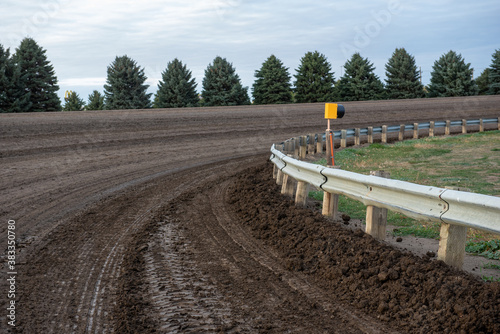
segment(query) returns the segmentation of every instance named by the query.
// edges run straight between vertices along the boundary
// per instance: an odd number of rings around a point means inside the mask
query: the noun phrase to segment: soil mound
[[[371,314],[405,332],[420,333],[500,333],[500,283],[485,283],[472,275],[450,267],[442,262],[400,251],[379,242],[361,230],[352,231],[325,219],[322,215],[309,209],[296,208],[293,201],[280,194],[280,189],[272,178],[271,164],[239,175],[237,181],[229,189],[228,202],[238,214],[242,223],[250,228],[254,237],[262,240],[280,253],[290,271],[304,272],[319,285],[332,293],[342,303],[348,303],[365,312]]]

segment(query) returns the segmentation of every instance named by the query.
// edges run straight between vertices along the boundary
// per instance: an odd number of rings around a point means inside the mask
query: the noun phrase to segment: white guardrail
[[[499,118],[487,118],[489,119],[459,120],[449,121],[449,124],[445,121],[438,121],[434,122],[434,129],[449,127],[466,126],[473,126],[500,123]],[[387,127],[387,133],[395,133],[401,131],[401,125],[393,125]],[[431,128],[431,122],[423,122],[418,124],[418,130],[426,130]],[[355,129],[346,129],[346,138],[355,137]],[[415,130],[415,124],[405,124],[403,131],[410,131]],[[373,134],[382,134],[384,129],[380,126],[377,127],[373,127]],[[333,131],[336,140],[341,138],[341,130],[336,130],[338,131]],[[366,128],[360,128],[360,135],[368,135],[368,129]]]
[[[401,213],[415,219],[458,225],[500,234],[500,198],[491,196],[446,189],[372,176],[364,175],[300,161],[287,156],[281,152],[273,145],[271,149],[272,155],[270,159],[282,172],[299,181],[305,182],[330,193],[341,194],[361,202],[365,205],[370,205]]]

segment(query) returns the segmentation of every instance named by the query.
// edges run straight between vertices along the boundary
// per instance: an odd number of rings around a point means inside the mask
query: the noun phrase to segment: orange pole
[[[330,137],[331,151],[330,151],[332,159],[332,166],[335,166],[334,161],[334,153],[333,148],[334,150],[333,143],[333,133],[334,132],[330,131]]]

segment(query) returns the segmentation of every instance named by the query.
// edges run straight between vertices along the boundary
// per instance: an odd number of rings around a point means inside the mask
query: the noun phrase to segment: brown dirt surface
[[[9,326],[3,313],[0,332],[39,333],[256,332],[384,332],[398,331],[376,317],[386,314],[353,305],[341,299],[342,285],[336,295],[315,276],[299,270],[302,263],[282,254],[264,239],[257,239],[244,223],[253,216],[241,220],[226,197],[239,172],[261,166],[268,157],[271,144],[298,135],[325,132],[324,104],[298,104],[294,105],[54,113],[0,114],[0,219],[0,236],[6,250],[8,220],[16,221],[16,327]],[[345,103],[347,115],[334,123],[338,129],[451,119],[499,117],[500,112],[500,96]],[[8,292],[6,256],[4,251],[0,290]],[[0,298],[3,311],[9,301],[5,292]],[[253,195],[259,198],[261,189],[256,184]]]
[[[272,178],[272,168],[268,165],[240,175],[238,181],[228,189],[227,200],[252,235],[277,252],[288,270],[302,273],[329,294],[331,299],[358,308],[403,332],[420,333],[500,333],[500,283],[484,283],[475,276],[452,268],[439,261],[432,261],[428,256],[420,257],[408,252],[404,252],[379,242],[361,230],[346,229],[339,223],[333,223],[312,210],[295,207],[294,202],[281,195],[280,190]],[[261,196],[254,196],[256,190]]]

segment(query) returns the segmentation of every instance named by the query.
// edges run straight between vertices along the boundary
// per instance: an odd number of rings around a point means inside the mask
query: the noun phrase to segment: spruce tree
[[[166,69],[162,74],[162,81],[159,82],[157,94],[155,94],[154,105],[155,108],[170,108],[193,107],[197,106],[199,103],[199,98],[196,89],[197,85],[194,78],[192,78],[192,74],[183,63],[176,58],[171,62],[169,62]]]
[[[385,67],[386,69],[386,87],[387,97],[391,99],[407,99],[424,97],[423,85],[420,82],[420,75],[416,65],[414,57],[407,53],[407,51],[403,48],[399,49],[397,47]]]
[[[19,86],[20,71],[15,65],[8,49],[4,49],[0,43],[0,113],[12,112],[16,112],[15,108],[16,100],[22,97],[22,90]]]
[[[301,58],[301,62],[296,72],[294,85],[295,99],[297,103],[325,102],[335,100],[336,96],[334,86],[335,83],[334,74],[331,70],[331,66],[325,55],[324,55],[317,51],[313,52],[308,52]]]
[[[147,92],[149,85],[145,84],[147,78],[144,72],[144,69],[139,67],[135,61],[125,55],[121,57],[116,57],[114,61],[107,69],[107,80],[104,86],[105,104],[105,108],[109,110],[114,109],[143,109],[151,107],[151,103],[150,98],[152,94]]]
[[[443,97],[468,96],[477,95],[478,91],[478,88],[475,82],[472,78],[472,70],[469,62],[467,65],[461,55],[453,51],[449,51],[449,52],[440,57],[434,64],[428,91],[428,97]]]
[[[6,72],[8,71],[7,68],[9,64],[10,53],[8,48],[6,51],[0,43],[0,114],[8,111],[9,105],[7,91],[10,87],[11,81]]]
[[[486,68],[476,80],[475,80],[478,87],[478,95],[485,95],[489,94],[490,84],[489,79],[489,75],[490,69]]]
[[[261,69],[256,71],[255,74],[256,79],[253,85],[252,92],[254,100],[254,104],[277,104],[292,103],[292,92],[290,83],[291,77],[287,69],[279,59],[272,55],[262,64]]]
[[[488,94],[492,95],[496,95],[500,94],[500,50],[496,50],[494,54],[492,56],[492,63],[490,67],[489,76],[489,89]]]
[[[99,91],[95,90],[88,96],[88,104],[86,105],[86,109],[89,110],[103,110],[104,108],[104,97]]]
[[[63,111],[78,111],[82,110],[86,106],[85,105],[84,101],[80,98],[78,94],[75,92],[70,91],[65,98],[65,103],[63,107]]]
[[[356,53],[344,64],[345,72],[338,84],[340,99],[344,101],[353,101],[372,100],[383,99],[386,97],[383,84],[374,72],[375,68],[372,63],[371,64],[367,58],[362,58],[359,53]]]
[[[240,79],[232,65],[224,58],[217,56],[211,65],[210,63],[205,71],[205,75],[202,84],[202,102],[204,106],[226,106],[250,104],[250,100],[247,92],[248,88],[242,86]]]
[[[26,38],[21,41],[20,45],[16,50],[13,59],[20,72],[19,75],[19,86],[23,92],[21,100],[17,102],[16,108],[18,112],[34,112],[57,111],[61,111],[61,102],[57,94],[59,87],[57,84],[57,78],[53,67],[47,59],[45,50],[39,46],[32,38]]]

